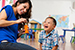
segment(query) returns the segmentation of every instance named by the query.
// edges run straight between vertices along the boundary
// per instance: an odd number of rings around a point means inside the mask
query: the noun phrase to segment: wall
[[[43,22],[47,16],[51,15],[49,14],[56,15],[70,15],[71,13],[70,7],[72,6],[72,2],[70,1],[55,1],[43,0],[45,1],[39,0],[32,0],[33,4],[32,13],[32,19],[35,19],[41,22]]]
[[[9,5],[15,4],[14,3],[18,0],[0,0],[0,9],[6,5],[10,4]]]

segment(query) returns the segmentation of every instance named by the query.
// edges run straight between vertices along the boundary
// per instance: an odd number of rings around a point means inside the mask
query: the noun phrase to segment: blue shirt
[[[45,50],[52,50],[52,48],[56,45],[58,45],[58,36],[59,38],[57,31],[53,30],[47,35],[46,34],[45,30],[43,31],[39,34],[39,40],[38,40],[41,44],[42,42],[42,49]]]
[[[18,31],[18,24],[15,24],[10,26],[4,27],[0,27],[0,44],[2,40],[7,40],[8,42],[12,42],[12,43],[16,42]],[[12,6],[8,5],[6,6],[5,6],[1,9],[0,13],[4,8],[5,10],[7,15],[7,19],[5,20],[9,21],[13,21],[17,20],[14,13]]]

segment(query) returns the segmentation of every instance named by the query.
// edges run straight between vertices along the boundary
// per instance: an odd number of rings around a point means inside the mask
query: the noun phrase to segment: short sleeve
[[[59,40],[58,32],[56,31],[53,36],[54,43],[53,46],[58,45],[58,38]]]
[[[7,15],[7,17],[9,17],[11,13],[11,10],[12,6],[8,5],[6,6],[5,6],[2,8],[0,12],[1,12],[4,8]]]
[[[8,7],[6,8],[5,9],[7,16],[8,18],[10,13],[10,8]]]
[[[43,40],[43,32],[40,32],[39,37],[39,38],[38,42],[42,44]]]

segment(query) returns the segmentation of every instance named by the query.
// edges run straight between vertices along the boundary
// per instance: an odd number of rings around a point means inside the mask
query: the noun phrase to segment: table
[[[63,37],[64,35],[65,37],[66,31],[74,31],[74,37],[75,37],[75,29],[63,29],[64,33]],[[72,37],[71,39],[70,43],[72,41]],[[74,38],[73,41],[75,39],[75,38]],[[75,44],[75,41],[74,42]]]

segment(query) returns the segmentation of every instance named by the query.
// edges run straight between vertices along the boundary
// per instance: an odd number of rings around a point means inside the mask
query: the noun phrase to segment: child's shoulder
[[[54,34],[53,32],[53,37],[59,37],[58,32],[59,31],[55,29]]]
[[[54,33],[57,33],[59,31],[56,29],[54,29]]]
[[[54,33],[52,34],[55,34],[53,35],[58,34],[58,30],[54,29]]]

